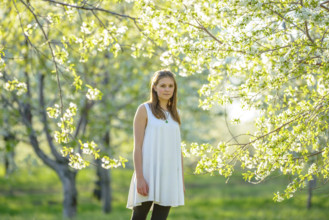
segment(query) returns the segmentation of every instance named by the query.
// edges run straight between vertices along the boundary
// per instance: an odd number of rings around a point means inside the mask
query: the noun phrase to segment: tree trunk
[[[76,176],[77,172],[75,171],[70,171],[67,165],[59,165],[56,171],[58,174],[62,183],[63,189],[63,198],[64,196],[63,205],[63,216],[71,218],[75,216],[77,211],[77,197],[78,195],[76,187]]]
[[[112,200],[111,181],[110,173],[110,169],[105,169],[101,166],[102,162],[100,159],[96,160],[97,168],[97,169],[96,173],[98,177],[95,188],[94,193],[97,198],[101,200],[102,204],[102,209],[104,213],[110,213],[112,208],[111,204]],[[107,130],[103,138],[104,147],[109,148],[110,144],[110,134],[109,130]]]
[[[96,161],[97,165],[97,172],[96,172],[98,179],[96,182],[96,188],[94,191],[95,196],[102,201],[102,209],[104,213],[110,213],[112,209],[111,202],[112,198],[111,183],[110,170],[109,170],[102,168],[101,164],[101,160],[98,160]],[[98,190],[97,188],[97,184],[99,188]],[[99,196],[97,195],[99,192]]]
[[[309,181],[308,182],[308,194],[307,205],[307,209],[310,209],[312,205],[311,201],[312,197],[312,192],[316,185],[316,176],[313,175],[313,179]]]
[[[5,152],[5,176],[7,176],[14,172],[16,166],[14,158],[15,157],[15,153],[13,149],[11,151],[7,152]]]
[[[15,137],[11,132],[6,132],[4,135],[5,147],[4,156],[5,170],[5,174],[6,176],[11,174],[14,170],[16,168],[15,159],[14,161],[15,153],[15,146],[16,146],[18,142]]]

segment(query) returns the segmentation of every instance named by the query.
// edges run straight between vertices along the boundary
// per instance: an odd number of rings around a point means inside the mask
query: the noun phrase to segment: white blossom
[[[88,23],[83,22],[82,26],[81,27],[81,32],[87,34],[91,34],[91,32],[90,27],[87,26],[90,26],[86,24]]]
[[[97,89],[93,89],[89,88],[87,92],[86,97],[90,100],[97,100],[99,95],[100,95],[100,91]]]
[[[79,153],[75,153],[75,155],[70,157],[69,162],[69,164],[72,168],[77,169],[82,169],[86,167],[84,160],[82,158]]]
[[[117,31],[118,34],[123,34],[129,29],[125,26],[121,26],[123,27],[118,28]]]

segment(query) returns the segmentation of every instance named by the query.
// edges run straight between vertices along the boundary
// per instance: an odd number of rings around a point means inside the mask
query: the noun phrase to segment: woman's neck
[[[168,101],[164,102],[159,101],[161,102],[159,104],[162,109],[167,111],[168,109],[167,110],[167,105]]]

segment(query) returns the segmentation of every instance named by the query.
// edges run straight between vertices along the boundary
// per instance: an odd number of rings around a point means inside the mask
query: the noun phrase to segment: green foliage
[[[288,182],[288,178],[282,176],[275,178],[268,182],[257,185],[248,184],[243,181],[239,175],[235,175],[231,176],[229,184],[225,184],[225,178],[220,176],[198,175],[191,175],[190,170],[186,169],[185,182],[186,180],[186,206],[176,207],[171,209],[168,219],[178,220],[193,219],[248,219],[252,220],[257,219],[293,219],[297,220],[318,219],[326,219],[329,202],[328,197],[323,192],[328,189],[326,185],[324,189],[319,189],[314,192],[313,202],[313,206],[311,210],[305,209],[306,200],[306,196],[301,195],[288,201],[284,201],[281,203],[275,203],[271,202],[272,192],[279,185],[283,185]],[[61,189],[60,180],[53,171],[45,167],[35,167],[29,170],[21,169],[16,173],[12,174],[9,178],[4,178],[2,172],[0,175],[0,202],[7,205],[0,207],[0,218],[7,220],[39,219],[48,220],[62,219],[61,212]],[[113,208],[111,213],[105,215],[101,211],[101,203],[92,197],[93,181],[97,178],[91,169],[87,168],[78,172],[77,180],[77,187],[79,192],[78,201],[78,211],[77,220],[86,220],[91,218],[100,220],[104,219],[129,219],[131,215],[131,210],[125,208],[131,176],[133,171],[129,169],[115,169],[111,172],[113,188]]]
[[[139,8],[141,26],[158,45],[167,47],[161,57],[164,65],[177,65],[180,75],[190,75],[200,73],[209,73],[208,82],[198,92],[204,97],[199,106],[208,110],[217,105],[226,105],[238,100],[244,110],[255,109],[260,114],[256,121],[256,132],[250,135],[250,142],[240,143],[230,141],[213,146],[192,144],[190,151],[195,151],[200,160],[196,168],[196,173],[208,172],[212,173],[217,172],[227,177],[232,175],[235,165],[239,164],[247,171],[243,175],[246,181],[257,183],[264,181],[273,171],[279,171],[286,175],[296,176],[283,192],[273,198],[279,200],[292,197],[296,190],[304,187],[313,174],[322,179],[327,179],[328,167],[328,123],[329,85],[328,68],[329,40],[327,31],[329,16],[328,3],[316,1],[301,1],[297,2],[285,1],[212,1],[171,1],[161,2],[140,0],[135,3]]]

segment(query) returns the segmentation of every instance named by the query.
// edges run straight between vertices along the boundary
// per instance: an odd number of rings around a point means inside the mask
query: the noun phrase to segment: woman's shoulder
[[[144,113],[147,113],[147,106],[149,106],[149,102],[146,102],[142,103],[138,106],[137,111],[140,111]]]
[[[151,108],[152,103],[148,101],[142,103],[138,106],[143,108],[147,107]]]

